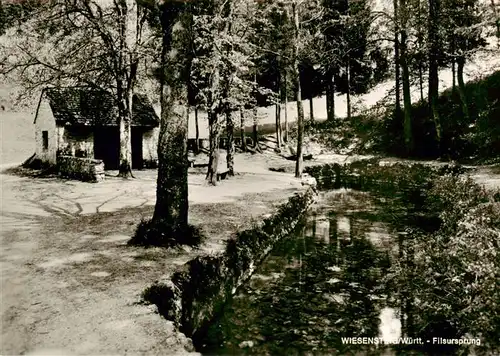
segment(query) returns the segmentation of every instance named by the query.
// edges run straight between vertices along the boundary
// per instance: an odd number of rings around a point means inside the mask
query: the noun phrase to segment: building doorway
[[[131,135],[132,157],[132,169],[143,169],[144,164],[143,161],[143,127],[131,127]]]
[[[119,128],[115,126],[99,126],[95,128],[94,135],[94,158],[103,160],[106,170],[117,170],[119,167],[119,153],[120,145],[119,132]]]

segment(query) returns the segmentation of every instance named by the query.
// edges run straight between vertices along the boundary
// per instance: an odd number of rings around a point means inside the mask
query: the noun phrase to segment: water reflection
[[[380,311],[379,320],[380,318],[379,331],[379,337],[385,340],[390,343],[395,343],[401,336],[401,322],[398,314],[395,308],[385,307]]]
[[[397,247],[397,238],[393,238],[379,212],[373,208],[372,200],[364,194],[361,198],[347,191],[340,201],[346,202],[357,209],[348,209],[344,203],[337,206],[330,204],[328,208],[311,217],[309,222],[295,235],[280,242],[257,270],[248,283],[226,307],[221,317],[212,324],[198,348],[205,354],[301,355],[306,354],[360,354],[375,355],[390,354],[389,348],[383,345],[352,344],[345,341],[342,337],[400,338],[401,328],[397,313],[387,301],[387,291],[381,280],[390,265],[389,257],[391,250]]]

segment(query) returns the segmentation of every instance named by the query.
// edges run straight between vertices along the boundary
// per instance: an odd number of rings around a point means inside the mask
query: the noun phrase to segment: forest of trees
[[[220,136],[227,136],[227,167],[229,176],[234,174],[235,133],[249,122],[254,126],[254,147],[247,147],[245,139],[241,140],[242,150],[259,151],[257,106],[276,105],[276,136],[278,148],[291,139],[286,102],[295,101],[297,106],[296,139],[296,177],[301,177],[303,166],[304,110],[302,100],[310,100],[310,119],[314,120],[313,97],[326,95],[328,121],[335,121],[335,93],[347,94],[347,121],[354,115],[353,96],[365,93],[383,80],[394,80],[394,99],[391,104],[391,126],[396,137],[402,137],[404,154],[410,156],[419,144],[414,135],[415,125],[410,90],[413,85],[419,86],[422,102],[427,102],[428,116],[433,122],[432,134],[439,148],[446,134],[437,107],[439,95],[439,68],[452,67],[463,116],[470,115],[464,80],[464,66],[474,53],[486,44],[486,36],[493,34],[500,35],[496,4],[474,0],[394,0],[387,10],[377,10],[369,0],[206,0],[194,1],[172,0],[161,2],[150,0],[22,0],[14,2],[0,0],[0,31],[3,35],[0,51],[0,74],[13,79],[24,88],[23,95],[29,97],[45,86],[85,85],[113,92],[119,114],[120,132],[120,175],[131,176],[130,125],[133,93],[145,93],[161,105],[157,199],[153,222],[165,224],[173,231],[184,231],[187,227],[187,134],[189,110],[207,112],[210,131],[209,165],[206,178],[212,184],[217,184]],[[424,94],[424,82],[428,83],[428,92]],[[283,108],[285,123],[281,122]]]

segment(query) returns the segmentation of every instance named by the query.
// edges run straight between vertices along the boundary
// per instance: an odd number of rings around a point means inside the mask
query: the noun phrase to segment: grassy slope
[[[465,88],[470,119],[468,120],[464,117],[461,107],[461,103],[458,93],[449,89],[442,93],[439,99],[438,107],[444,131],[443,142],[452,157],[457,158],[486,158],[500,155],[500,124],[497,119],[500,112],[500,71],[496,71],[490,75],[474,81],[467,83]],[[427,102],[420,102],[413,106],[413,115],[417,123],[416,134],[424,142],[431,146],[432,142],[424,137],[425,133],[418,131],[433,125],[428,119]],[[425,155],[425,150],[420,151]]]
[[[460,99],[457,92],[447,89],[440,95],[438,107],[443,129],[443,139],[444,155],[454,159],[463,159],[467,158],[476,160],[500,156],[500,123],[498,119],[500,112],[500,70],[491,75],[466,83],[470,120],[465,120],[460,104]],[[339,120],[333,122],[325,121],[306,126],[309,136],[338,153],[352,152],[361,153],[386,153],[392,155],[402,152],[401,143],[401,134],[390,125],[391,118],[386,114],[380,115],[354,116],[350,122]],[[416,148],[413,156],[421,158],[436,158],[437,147],[434,137],[434,123],[428,118],[428,106],[425,101],[415,103],[412,108],[412,115],[414,122],[414,139],[416,143]]]

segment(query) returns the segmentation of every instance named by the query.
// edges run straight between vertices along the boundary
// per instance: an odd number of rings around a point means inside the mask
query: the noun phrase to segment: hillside
[[[477,163],[496,162],[500,156],[500,123],[497,119],[500,115],[500,70],[469,82],[464,86],[468,101],[469,118],[464,116],[458,91],[454,91],[450,88],[441,93],[438,102],[438,110],[442,127],[442,140],[439,146],[434,133],[434,124],[430,119],[428,113],[428,105],[426,101],[413,103],[412,110],[414,149],[410,156],[411,158],[432,159],[440,158],[457,160],[470,163]],[[349,121],[343,120],[315,122],[306,124],[306,132],[307,142],[315,141],[326,147],[333,152],[343,154],[379,154],[395,156],[406,156],[402,136],[402,127],[397,128],[394,123],[391,110],[377,114],[373,114],[355,116]]]

